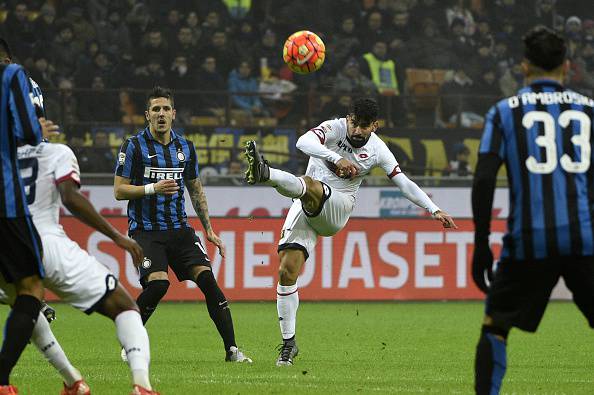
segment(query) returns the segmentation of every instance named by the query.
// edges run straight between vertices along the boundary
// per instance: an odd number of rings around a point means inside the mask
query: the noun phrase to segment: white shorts
[[[44,234],[42,238],[44,256],[43,260],[46,276],[43,280],[45,287],[52,291],[63,301],[89,314],[95,310],[104,297],[114,290],[118,284],[117,280],[110,270],[98,261],[65,235]],[[0,275],[0,287],[3,291],[0,295],[0,302],[7,304],[13,304],[16,297],[14,286],[5,282],[4,278]]]
[[[342,229],[346,224],[354,208],[354,198],[350,195],[335,190],[323,183],[324,191],[324,198],[321,210],[317,213],[308,214],[302,208],[301,200],[295,200],[288,213],[282,228],[281,237],[278,248],[279,251],[289,248],[294,248],[302,250],[306,255],[306,259],[313,251],[317,242],[317,236],[332,236]]]

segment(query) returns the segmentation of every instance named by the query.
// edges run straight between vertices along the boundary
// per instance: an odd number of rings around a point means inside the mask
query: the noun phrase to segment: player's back
[[[540,259],[550,256],[593,255],[594,217],[592,211],[594,200],[594,173],[591,165],[592,123],[594,102],[589,98],[565,88],[552,80],[538,80],[520,90],[516,95],[501,101],[489,111],[485,132],[480,149],[481,153],[491,152],[499,155],[506,162],[510,192],[510,211],[508,221],[508,232],[504,239],[502,258],[510,257],[517,260]]]
[[[79,167],[75,155],[67,145],[43,142],[37,146],[24,145],[18,148],[18,156],[20,171],[24,186],[27,202],[35,225],[40,234],[49,233],[63,233],[62,228],[59,224],[59,214],[61,200],[58,185],[69,178],[80,185]]]

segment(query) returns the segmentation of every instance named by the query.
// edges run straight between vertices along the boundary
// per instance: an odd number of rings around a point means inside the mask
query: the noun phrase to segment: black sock
[[[476,394],[481,395],[488,395],[494,393],[499,393],[506,368],[506,342],[499,337],[507,338],[507,331],[501,330],[493,327],[483,326],[480,339],[476,349],[475,370],[475,386]]]
[[[140,312],[143,324],[147,324],[146,323],[155,310],[159,302],[165,295],[170,284],[168,280],[153,280],[147,282],[142,293],[138,296],[137,302]]]
[[[205,270],[200,273],[196,279],[196,283],[203,293],[204,293],[209,314],[216,326],[218,331],[223,340],[226,352],[232,346],[236,346],[233,323],[231,313],[226,298],[218,285],[211,270]]]
[[[11,311],[6,321],[4,341],[0,353],[0,385],[9,385],[9,377],[12,370],[29,341],[38,317],[41,306],[41,302],[36,298],[30,295],[19,295],[16,299]]]

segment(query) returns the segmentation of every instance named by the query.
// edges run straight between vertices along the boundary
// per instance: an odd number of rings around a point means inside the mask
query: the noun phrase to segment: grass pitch
[[[203,303],[162,303],[147,325],[152,349],[151,375],[153,386],[163,394],[349,394],[353,393],[444,394],[472,394],[474,353],[482,317],[483,303],[302,303],[299,310],[297,336],[300,353],[293,367],[277,368],[274,364],[277,354],[275,347],[280,339],[275,303],[234,303],[232,308],[239,345],[255,362],[251,365],[225,363],[221,341]],[[538,333],[534,336],[513,330],[508,341],[508,370],[502,390],[508,394],[594,394],[594,336],[573,304],[558,302],[550,305]],[[113,325],[108,319],[95,314],[89,317],[64,304],[55,304],[58,318],[51,326],[73,364],[81,370],[95,395],[129,393],[130,389],[127,366],[119,360],[119,349]],[[62,379],[32,346],[28,346],[11,377],[24,395],[59,394]],[[8,309],[0,308],[0,319],[4,322]]]

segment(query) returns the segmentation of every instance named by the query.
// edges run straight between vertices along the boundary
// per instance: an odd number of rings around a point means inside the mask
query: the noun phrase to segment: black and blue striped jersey
[[[185,211],[184,186],[185,180],[197,179],[199,173],[196,153],[193,143],[171,130],[171,143],[164,145],[155,140],[148,127],[141,132],[125,141],[120,150],[115,175],[130,179],[131,185],[144,185],[157,182],[164,179],[174,179],[180,187],[179,191],[174,195],[169,196],[158,194],[145,196],[128,202],[128,213],[129,231],[140,230],[167,230],[183,228],[187,226],[187,216]]]
[[[479,154],[495,154],[506,164],[509,186],[510,209],[506,233],[503,240],[502,259],[527,260],[558,256],[594,256],[594,169],[592,165],[592,124],[594,100],[570,90],[551,80],[537,80],[520,90],[516,95],[500,101],[488,111]]]
[[[2,108],[0,116],[0,218],[16,218],[30,215],[28,209],[22,181],[19,172],[17,157],[17,145],[22,144],[38,145],[42,138],[41,126],[38,120],[33,102],[33,95],[28,77],[25,71],[20,65],[14,64],[0,65],[0,74],[2,78],[0,85],[0,97]]]

